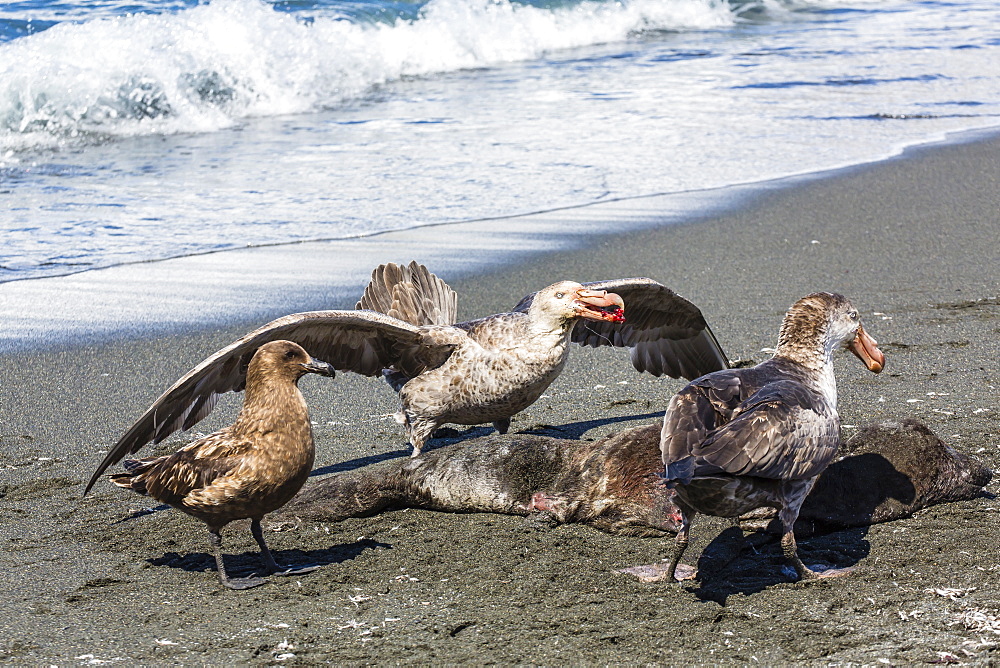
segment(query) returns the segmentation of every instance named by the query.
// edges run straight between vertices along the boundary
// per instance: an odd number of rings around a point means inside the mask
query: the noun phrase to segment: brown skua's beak
[[[331,377],[335,377],[335,370],[333,366],[326,362],[312,358],[311,358],[310,362],[302,364],[304,370],[309,373],[314,373],[325,376]]]

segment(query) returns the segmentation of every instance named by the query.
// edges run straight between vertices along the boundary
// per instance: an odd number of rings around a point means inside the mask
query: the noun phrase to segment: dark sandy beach
[[[238,593],[218,586],[203,525],[177,511],[138,513],[156,504],[101,481],[89,497],[81,498],[84,484],[108,448],[161,391],[202,358],[269,317],[258,306],[269,299],[267,284],[245,295],[247,317],[202,330],[143,335],[143,322],[105,341],[3,353],[0,365],[0,568],[0,663],[34,665],[165,664],[614,663],[810,665],[993,664],[1000,655],[1000,503],[989,497],[932,507],[910,519],[801,540],[804,555],[859,567],[850,577],[800,585],[781,572],[777,542],[761,539],[734,562],[685,585],[642,584],[613,570],[664,558],[671,541],[610,536],[577,524],[544,529],[519,517],[408,510],[334,524],[264,524],[279,561],[326,564],[320,571]],[[585,281],[648,275],[699,304],[730,358],[763,360],[787,306],[808,291],[833,290],[850,296],[887,357],[887,370],[874,377],[846,353],[836,363],[845,437],[869,422],[918,416],[955,448],[1000,467],[1000,138],[917,149],[890,161],[754,190],[730,211],[701,220],[623,235],[592,236],[586,247],[518,257],[500,269],[449,274],[406,243],[365,244],[372,266],[385,261],[424,260],[459,292],[460,317],[471,318],[510,308],[525,294],[562,278]],[[623,351],[580,349],[545,397],[516,418],[513,429],[590,439],[657,419],[681,381],[639,376]],[[397,403],[387,385],[342,373],[333,381],[309,377],[301,383],[315,422],[318,475],[408,455],[401,429],[389,418]],[[274,295],[272,309],[352,307],[355,299],[306,290]],[[246,570],[255,566],[257,549],[243,523],[225,531],[226,554]],[[700,519],[687,557],[693,559],[729,525],[722,520]],[[240,397],[232,396],[196,430],[206,433],[232,420]],[[211,311],[214,288],[193,286],[184,307],[191,313]],[[150,450],[163,453],[191,439],[186,433]],[[23,318],[45,321],[44,304]],[[293,259],[281,276],[295,276]]]

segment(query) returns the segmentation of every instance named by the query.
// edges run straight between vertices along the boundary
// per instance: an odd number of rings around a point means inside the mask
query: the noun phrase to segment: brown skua
[[[170,455],[124,462],[125,472],[109,476],[116,485],[156,499],[200,520],[207,524],[221,584],[233,589],[245,589],[266,583],[262,577],[231,578],[227,574],[221,549],[221,529],[232,521],[250,518],[251,532],[260,547],[265,568],[271,573],[284,575],[308,572],[316,568],[285,570],[276,563],[263,537],[261,519],[286,503],[299,491],[312,469],[315,454],[311,425],[305,401],[296,383],[306,373],[334,376],[333,368],[327,363],[312,359],[300,345],[286,341],[273,341],[262,346],[253,356],[246,372],[246,394],[243,406],[234,424],[193,442]],[[94,477],[117,460],[110,453]]]

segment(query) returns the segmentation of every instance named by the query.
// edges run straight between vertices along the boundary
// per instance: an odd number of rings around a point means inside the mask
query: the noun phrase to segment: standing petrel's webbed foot
[[[495,429],[500,435],[507,434],[510,428],[511,422],[511,418],[502,418],[504,419],[497,420],[492,423]]]
[[[799,573],[801,581],[810,581],[838,577],[852,574],[856,567],[832,568],[821,570],[813,570],[806,567],[804,571]]]
[[[285,576],[305,574],[318,570],[321,566],[315,565],[294,569],[283,567],[277,564],[264,539],[261,525],[258,519],[251,520],[251,532],[261,550],[262,559],[266,568],[270,574],[281,576]]]
[[[210,537],[210,543],[212,547],[215,558],[220,583],[230,589],[239,590],[247,589],[259,586],[264,584],[269,581],[265,578],[253,576],[242,578],[231,578],[227,575],[221,550],[221,536],[218,529],[209,529]]]
[[[803,563],[797,553],[797,545],[793,532],[786,527],[781,539],[781,545],[784,555],[796,571],[801,581],[811,581],[849,575],[854,571],[854,567],[842,568],[832,568],[821,570],[812,570]]]
[[[668,582],[675,582],[685,579],[683,573],[679,579],[676,573],[679,569],[681,557],[688,547],[689,541],[689,531],[693,513],[682,512],[682,523],[675,539],[675,546],[674,553],[670,561],[663,579]],[[693,578],[698,570],[687,567],[681,573],[688,572],[687,578]],[[689,568],[694,572],[688,571]]]
[[[673,564],[666,562],[636,566],[617,570],[616,572],[634,576],[642,583],[679,582],[695,579],[699,570],[693,566],[681,563]]]
[[[694,518],[695,513],[681,508],[681,524],[675,539],[674,551],[670,562],[633,567],[619,571],[620,572],[636,576],[642,582],[648,583],[663,582],[674,583],[696,578],[698,571],[696,567],[680,563],[680,559],[688,546],[690,525]]]

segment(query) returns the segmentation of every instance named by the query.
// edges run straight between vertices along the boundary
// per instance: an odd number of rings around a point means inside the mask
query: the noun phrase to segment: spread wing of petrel
[[[381,375],[383,368],[395,367],[415,376],[442,363],[454,348],[450,342],[437,340],[433,335],[416,326],[381,313],[362,310],[329,310],[292,314],[277,319],[253,331],[205,359],[164,392],[110,450],[88,483],[85,495],[107,468],[151,442],[158,443],[174,432],[191,428],[211,412],[221,394],[244,389],[249,362],[258,348],[271,340],[289,340],[299,344],[314,356],[330,363],[334,368],[371,376]]]
[[[571,334],[573,342],[592,347],[609,346],[630,348],[631,362],[636,369],[657,376],[665,375],[692,380],[710,372],[728,368],[729,361],[697,306],[658,282],[648,278],[624,278],[582,284],[588,289],[615,292],[625,302],[626,322],[579,320]],[[513,310],[526,313],[537,293],[532,293],[521,300]]]
[[[507,431],[511,417],[533,403],[559,374],[566,359],[566,337],[590,346],[606,344],[631,347],[633,364],[641,371],[691,379],[728,366],[725,356],[696,306],[651,279],[627,279],[586,285],[562,280],[522,300],[515,311],[456,324],[457,296],[446,283],[415,262],[406,265],[385,264],[373,270],[372,279],[354,311],[317,311],[284,316],[258,329],[207,358],[165,392],[111,449],[87,486],[87,492],[105,469],[150,442],[159,442],[176,431],[189,429],[211,412],[219,395],[244,388],[247,365],[257,347],[277,339],[292,341],[339,370],[386,378],[400,394],[402,410],[397,414],[417,455],[436,427],[447,422],[470,425],[491,422],[501,431]],[[630,305],[625,306],[620,295],[608,291],[613,288],[627,295]]]
[[[427,325],[449,326],[457,323],[457,293],[441,279],[414,260],[407,265],[398,265],[394,263],[386,263],[373,270],[371,279],[355,308],[376,311],[418,326]]]

